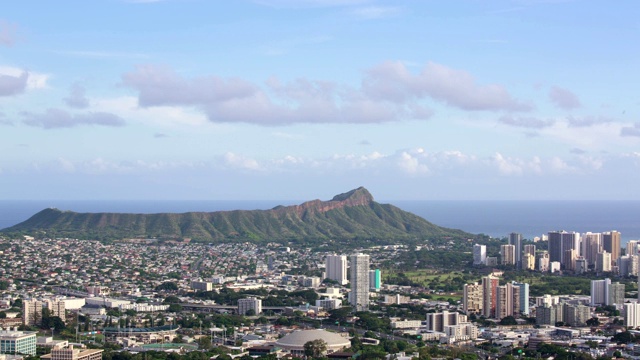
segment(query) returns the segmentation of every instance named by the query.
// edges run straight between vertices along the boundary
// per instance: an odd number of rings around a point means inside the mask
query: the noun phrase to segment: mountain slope
[[[306,239],[375,239],[386,240],[446,238],[468,238],[473,236],[461,231],[439,227],[415,215],[388,204],[377,203],[365,188],[361,187],[346,193],[337,195],[330,201],[315,200],[292,206],[279,206],[269,210],[245,210],[205,212],[141,214],[115,213],[79,213],[49,208],[39,212],[24,222],[3,230],[4,233],[46,231],[49,236],[88,239],[112,239],[134,237],[191,238],[198,241],[258,241]]]

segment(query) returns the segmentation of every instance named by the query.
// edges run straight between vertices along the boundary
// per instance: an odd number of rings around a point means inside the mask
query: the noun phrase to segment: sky
[[[250,200],[325,199],[364,185],[377,200],[640,200],[640,22],[638,1],[503,0],[407,1],[365,0],[107,0],[47,1],[26,0],[6,2],[0,13],[0,199],[135,200]]]

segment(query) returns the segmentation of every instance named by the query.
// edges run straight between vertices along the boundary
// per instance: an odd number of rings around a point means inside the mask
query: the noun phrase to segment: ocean
[[[640,201],[392,201],[377,200],[378,202],[391,204],[422,217],[436,225],[463,230],[472,233],[481,233],[494,237],[502,238],[513,232],[521,233],[526,240],[553,231],[561,230],[581,232],[600,232],[616,230],[621,232],[623,244],[632,239],[640,239]],[[145,213],[235,210],[269,209],[279,205],[299,204],[303,201],[133,201],[74,201],[62,200],[32,201],[0,200],[0,229],[14,225],[27,219],[38,211],[51,207],[79,212],[112,212]]]

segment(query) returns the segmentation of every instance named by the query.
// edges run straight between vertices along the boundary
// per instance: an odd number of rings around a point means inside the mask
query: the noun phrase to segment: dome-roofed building
[[[342,350],[351,346],[351,341],[347,338],[342,336],[337,333],[327,331],[320,329],[315,330],[299,330],[291,333],[276,341],[276,345],[284,350],[296,355],[304,355],[304,344],[310,341],[321,339],[327,344],[327,353],[331,353]]]

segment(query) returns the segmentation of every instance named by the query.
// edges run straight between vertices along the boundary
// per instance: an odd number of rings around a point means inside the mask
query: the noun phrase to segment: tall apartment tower
[[[350,304],[358,311],[364,311],[368,310],[369,302],[369,291],[370,287],[369,282],[369,265],[370,259],[369,255],[358,253],[350,256],[350,279],[351,283]]]
[[[491,275],[485,277],[483,276],[482,281],[483,301],[482,308],[483,315],[488,318],[494,318],[496,315],[497,293],[497,289],[499,284],[499,279]]]
[[[381,271],[380,269],[377,269],[373,270],[369,270],[369,280],[370,290],[378,292],[381,290]]]
[[[550,269],[550,260],[548,251],[543,251],[537,255],[537,267],[538,271],[543,272],[548,272]]]
[[[482,285],[477,283],[471,284],[464,284],[463,301],[463,310],[468,316],[472,313],[477,314],[482,314],[483,304],[483,290]]]
[[[474,244],[473,251],[473,264],[476,265],[484,265],[486,262],[486,245]]]
[[[536,253],[536,245],[534,244],[528,244],[523,246],[523,254],[529,254],[535,257]]]
[[[614,265],[620,255],[621,241],[621,236],[620,232],[614,230],[609,232],[604,232],[602,235],[603,246],[603,250],[609,252],[611,256],[612,265]]]
[[[601,280],[591,280],[591,305],[606,305],[609,301],[609,294],[611,282],[612,281],[608,278]]]
[[[607,272],[611,272],[612,270],[612,254],[606,251],[603,251],[597,255],[596,264],[596,270],[598,273]]]
[[[516,248],[514,245],[508,244],[506,245],[501,245],[501,264],[504,265],[515,265],[516,263]]]
[[[640,242],[639,240],[630,240],[627,242],[626,255],[632,256],[633,255],[639,255],[638,246]]]
[[[31,326],[39,324],[42,318],[42,314],[43,304],[41,301],[35,300],[23,300],[22,313],[23,311],[23,324]]]
[[[603,251],[602,242],[602,233],[594,233],[588,232],[582,235],[582,240],[583,250],[582,254],[587,261],[589,268],[595,268],[598,254]]]
[[[558,231],[548,233],[550,262],[558,261],[564,266],[564,257],[565,251],[571,249],[575,250],[578,255],[580,252],[580,234],[576,232]]]
[[[347,283],[347,257],[343,255],[328,255],[326,259],[326,278],[337,281],[339,284],[344,285]]]
[[[625,285],[618,282],[609,285],[609,296],[606,305],[620,305],[624,304]]]
[[[509,234],[508,244],[514,246],[515,248],[515,264],[517,265],[521,265],[522,261],[522,234],[517,233],[513,233]]]
[[[498,286],[497,291],[496,318],[501,319],[508,316],[517,316],[520,312],[520,287],[512,283],[508,283],[502,286]]]

